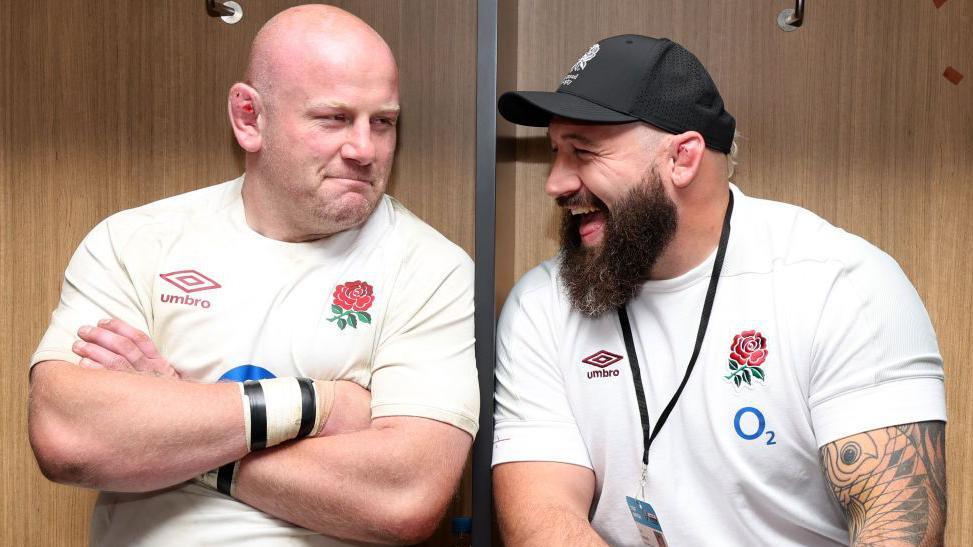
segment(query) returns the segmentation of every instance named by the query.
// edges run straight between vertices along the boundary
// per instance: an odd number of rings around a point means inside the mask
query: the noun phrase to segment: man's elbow
[[[406,488],[387,491],[384,497],[386,502],[381,511],[375,514],[376,520],[370,523],[373,528],[371,535],[373,541],[384,544],[397,545],[410,545],[423,542],[434,534],[445,513],[451,497],[452,490],[447,491],[443,484],[439,484],[433,481],[421,481],[423,484],[413,484]]]
[[[393,503],[386,499],[383,503],[380,510],[374,514],[375,519],[363,524],[364,536],[357,539],[366,539],[370,544],[389,545],[411,545],[421,543],[433,535],[445,513],[445,504],[441,507],[422,506],[419,502],[407,503]],[[307,516],[314,520],[299,521],[299,525],[316,532],[327,535],[332,533],[329,514]]]
[[[57,424],[55,420],[40,416],[32,409],[28,419],[28,431],[30,444],[39,468],[44,477],[54,482],[71,485],[86,486],[91,476],[91,465],[85,456],[85,452],[73,438],[73,434],[65,430]]]
[[[437,500],[417,496],[410,499],[404,499],[399,503],[399,507],[389,515],[389,520],[385,525],[389,543],[399,545],[409,545],[423,542],[435,532],[446,511],[448,500]]]
[[[43,384],[52,378],[35,374],[32,380],[28,402],[28,437],[35,459],[42,474],[51,481],[70,485],[87,486],[92,476],[93,447],[91,443],[82,439],[77,429],[59,417],[52,400],[56,395]]]
[[[424,467],[422,472],[415,471],[412,479],[401,485],[396,494],[396,516],[391,528],[396,544],[412,544],[419,543],[429,538],[435,532],[443,518],[450,502],[459,485],[472,441],[465,432],[449,430],[458,437],[448,445],[452,448],[437,453],[436,464]]]

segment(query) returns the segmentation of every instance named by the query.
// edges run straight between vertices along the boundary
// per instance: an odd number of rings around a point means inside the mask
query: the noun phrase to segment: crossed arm
[[[334,409],[322,435],[247,454],[239,388],[232,384],[203,384],[180,380],[146,337],[135,342],[108,329],[113,328],[132,335],[116,322],[81,336],[90,343],[74,350],[88,359],[80,366],[54,360],[38,364],[32,369],[28,424],[31,443],[43,474],[58,482],[114,491],[149,491],[180,483],[229,462],[241,460],[237,483],[238,499],[267,513],[328,535],[363,541],[394,543],[419,542],[433,531],[457,485],[471,441],[467,432],[437,421],[411,417],[370,418],[369,393],[351,382],[337,382]],[[370,511],[366,499],[382,499],[383,512]],[[114,357],[97,350],[108,348]]]

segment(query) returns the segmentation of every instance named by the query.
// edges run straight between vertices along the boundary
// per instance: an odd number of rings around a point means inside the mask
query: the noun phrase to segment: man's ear
[[[671,170],[671,179],[674,186],[681,189],[687,187],[697,176],[705,150],[705,141],[700,133],[693,131],[688,131],[671,137],[669,155]]]
[[[262,102],[259,93],[252,87],[244,83],[236,83],[230,89],[228,100],[228,111],[230,120],[236,140],[245,151],[252,153],[259,151],[262,145],[262,138],[261,129],[258,121],[263,112]]]

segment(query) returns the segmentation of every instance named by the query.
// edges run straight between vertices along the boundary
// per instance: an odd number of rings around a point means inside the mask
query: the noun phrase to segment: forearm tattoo
[[[908,424],[879,429],[845,438],[822,447],[820,453],[821,463],[834,495],[846,516],[852,545],[915,546],[942,545],[946,511],[945,424],[937,421]]]

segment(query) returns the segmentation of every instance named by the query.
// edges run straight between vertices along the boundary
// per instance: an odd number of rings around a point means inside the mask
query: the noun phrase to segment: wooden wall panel
[[[243,1],[245,19],[232,27],[206,15],[201,1],[159,2],[92,0],[42,0],[19,2],[0,0],[0,296],[0,365],[3,371],[0,465],[0,545],[84,545],[93,493],[49,483],[37,470],[26,439],[27,364],[56,304],[64,267],[78,242],[95,223],[112,212],[236,177],[243,169],[243,155],[235,145],[225,114],[228,87],[243,75],[249,43],[259,27],[277,11],[300,2],[293,0]],[[473,254],[475,2],[349,0],[336,3],[363,17],[386,38],[400,62],[402,113],[398,152],[390,191],[421,217]],[[455,502],[454,512],[469,514],[469,480]],[[446,532],[442,529],[430,545],[443,545]]]
[[[965,363],[973,351],[973,263],[969,251],[973,222],[969,215],[973,200],[973,34],[969,32],[973,2],[948,0],[938,10],[932,1],[808,1],[806,24],[794,33],[781,32],[775,23],[778,11],[794,4],[786,1],[626,0],[534,0],[520,3],[517,42],[517,89],[554,90],[570,65],[597,39],[628,32],[674,38],[696,53],[711,72],[744,137],[735,181],[748,194],[797,204],[874,243],[896,258],[920,293],[936,327],[947,371],[950,545],[973,544],[973,469],[973,371]],[[501,180],[501,187],[514,187],[507,202],[498,204],[498,219],[513,235],[498,241],[498,254],[512,254],[513,272],[497,272],[515,279],[557,251],[556,208],[542,191],[550,157],[543,129],[517,128],[514,176]],[[942,76],[947,65],[967,76],[957,86]]]

